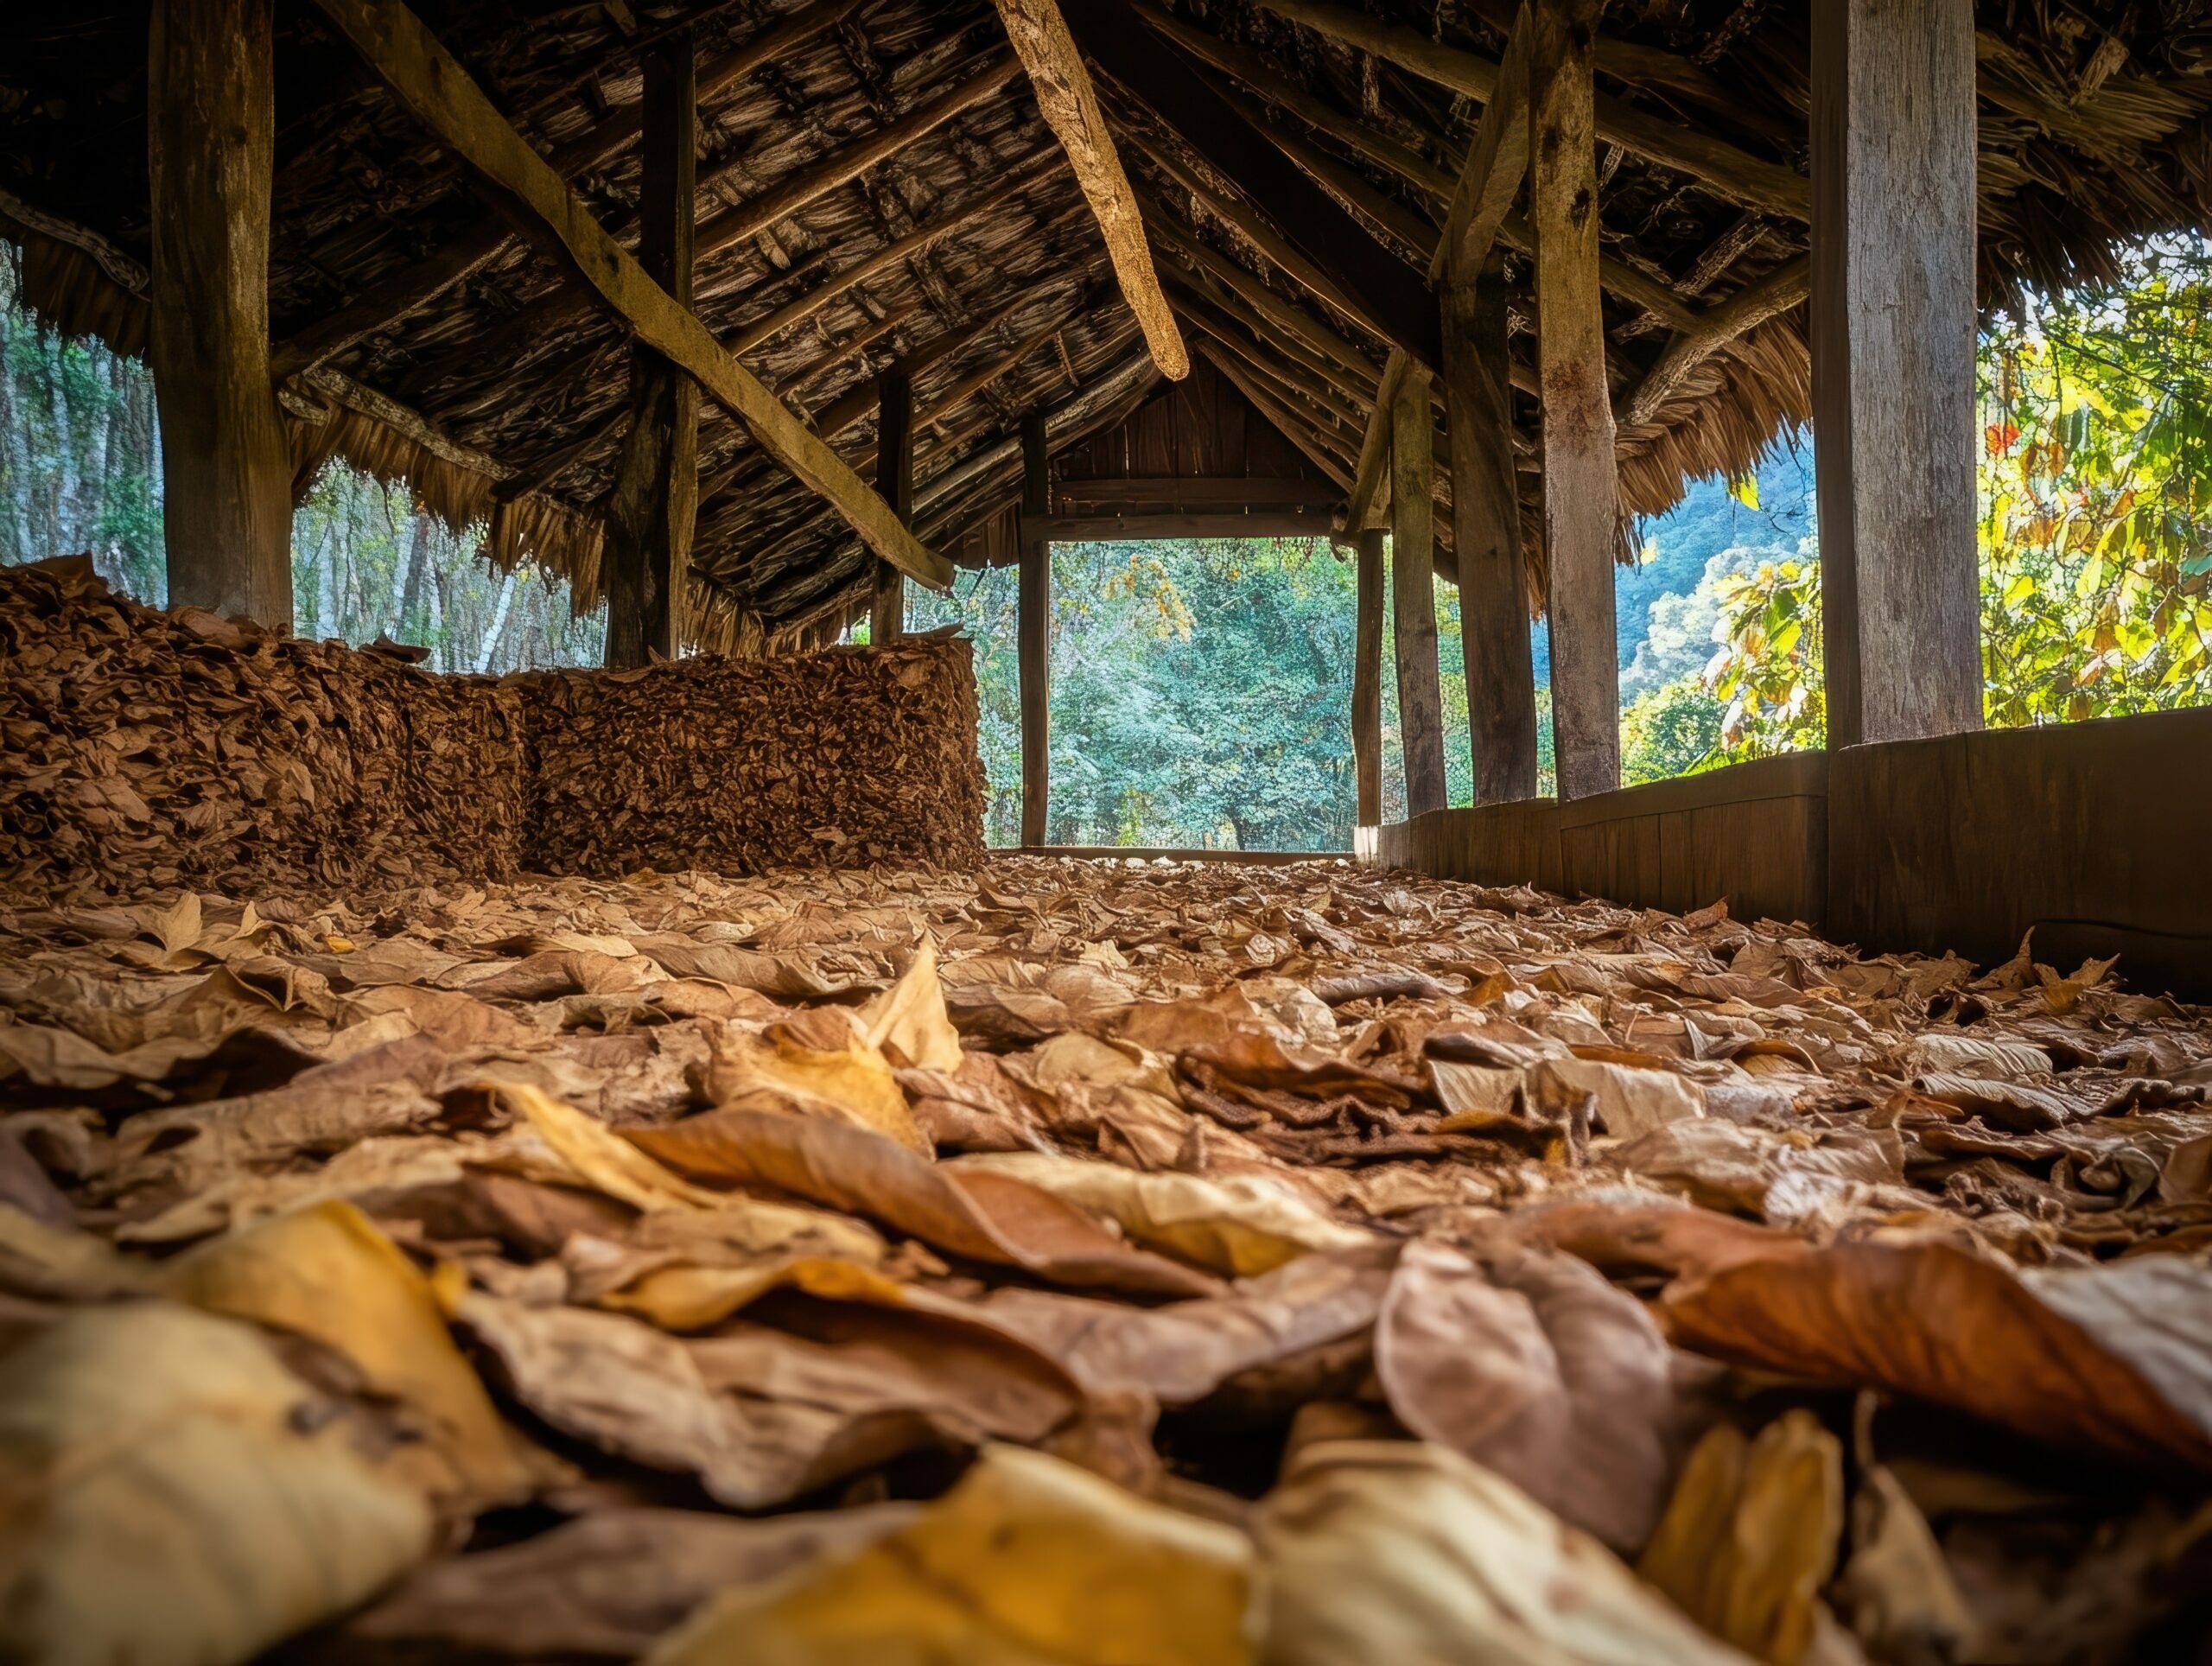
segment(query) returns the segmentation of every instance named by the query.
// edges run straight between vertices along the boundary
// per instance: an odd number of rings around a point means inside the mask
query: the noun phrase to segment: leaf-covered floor
[[[1001,858],[978,875],[659,876],[402,893],[359,908],[264,897],[0,915],[0,1609],[9,1659],[203,1663],[250,1658],[821,1663],[1886,1662],[2201,1660],[2212,1555],[2212,1028],[2198,1011],[2126,989],[2112,970],[1855,956],[1774,923],[1648,913],[1334,865],[1198,868]]]

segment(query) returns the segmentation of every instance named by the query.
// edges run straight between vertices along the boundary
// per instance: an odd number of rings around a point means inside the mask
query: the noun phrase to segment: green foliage
[[[1635,785],[1698,773],[1722,762],[1723,702],[1696,677],[1684,677],[1637,696],[1623,713],[1621,741],[1623,785]]]
[[[1762,563],[1750,574],[1719,576],[1714,589],[1726,644],[1709,665],[1705,681],[1725,707],[1719,720],[1719,761],[1732,762],[1822,744],[1826,734],[1821,648],[1820,570],[1816,561],[1808,558]]]
[[[2212,291],[2212,243],[2190,238],[2151,242],[2133,252],[2124,281],[2037,300],[1986,334],[1983,345],[1982,595],[1987,715],[1993,723],[2021,724],[2199,705],[2212,696],[2212,336],[2204,321]]]

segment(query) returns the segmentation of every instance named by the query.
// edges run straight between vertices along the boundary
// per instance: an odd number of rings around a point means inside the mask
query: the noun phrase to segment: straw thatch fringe
[[[406,485],[419,509],[432,515],[459,539],[482,527],[479,550],[501,573],[532,562],[569,582],[575,611],[587,613],[603,599],[601,523],[596,516],[543,493],[529,493],[501,504],[494,490],[513,471],[442,436],[415,413],[334,371],[311,372],[286,402],[286,423],[295,474],[295,501],[302,500],[322,467],[335,459],[384,483]],[[120,355],[143,358],[149,332],[149,275],[143,264],[92,233],[0,194],[0,232],[21,251],[22,302],[43,324],[67,337],[97,339]]]

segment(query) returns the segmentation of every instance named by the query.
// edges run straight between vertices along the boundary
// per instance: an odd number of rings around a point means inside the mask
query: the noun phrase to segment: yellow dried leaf
[[[1843,1522],[1841,1444],[1809,1414],[1801,1409],[1786,1413],[1751,1440],[1732,1425],[1715,1428],[1693,1451],[1658,1528],[1638,1563],[1638,1572],[1713,1633],[1774,1666],[1796,1666],[1805,1658],[1823,1618],[1819,1593],[1833,1573]]]
[[[329,1200],[207,1243],[157,1269],[153,1281],[160,1292],[211,1313],[255,1321],[314,1339],[353,1362],[368,1387],[402,1403],[421,1421],[422,1441],[404,1450],[405,1466],[433,1496],[461,1511],[518,1501],[531,1491],[533,1475],[519,1440],[501,1420],[479,1378],[453,1343],[429,1281],[356,1207],[341,1200]]]
[[[1271,1186],[1262,1176],[1238,1174],[1219,1179],[1173,1172],[1141,1173],[1107,1162],[1029,1153],[975,1155],[951,1165],[957,1170],[981,1170],[1009,1175],[1116,1222],[1132,1238],[1213,1270],[1242,1278],[1268,1272],[1309,1251],[1346,1247],[1370,1242],[1370,1235],[1325,1218],[1294,1192]]]
[[[52,1666],[228,1666],[360,1602],[429,1549],[434,1521],[425,1499],[368,1457],[354,1421],[286,1370],[252,1327],[157,1300],[85,1307],[61,1317],[0,1359],[0,1598],[7,1658]]]
[[[738,1266],[685,1264],[660,1268],[599,1299],[599,1306],[641,1316],[668,1332],[700,1332],[718,1324],[774,1289],[789,1286],[824,1300],[862,1300],[895,1307],[902,1299],[899,1282],[854,1262],[823,1257],[799,1256]]]
[[[783,1584],[720,1599],[653,1651],[647,1666],[1236,1666],[1252,1658],[1254,1579],[1250,1543],[1237,1530],[1147,1501],[1067,1462],[1016,1447],[992,1446],[950,1491],[912,1523],[856,1555],[795,1575]]]
[[[963,1056],[959,1034],[949,1018],[938,974],[935,944],[925,936],[909,967],[893,987],[862,1007],[858,1014],[865,1043],[880,1051],[891,1047],[911,1066],[950,1071],[958,1070]]]

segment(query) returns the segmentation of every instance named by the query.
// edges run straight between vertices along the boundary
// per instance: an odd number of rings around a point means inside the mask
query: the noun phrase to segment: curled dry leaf
[[[838,1309],[820,1342],[768,1326],[725,1325],[710,1337],[683,1341],[628,1317],[568,1307],[537,1307],[473,1293],[461,1302],[459,1319],[497,1359],[512,1394],[550,1425],[647,1468],[694,1474],[712,1497],[737,1510],[769,1510],[825,1484],[923,1447],[974,1445],[995,1437],[1038,1441],[1073,1413],[1081,1396],[1063,1370],[1009,1335],[970,1320],[860,1306]]]
[[[1002,1154],[964,1158],[947,1166],[961,1174],[1012,1178],[1078,1205],[1117,1223],[1135,1238],[1225,1275],[1242,1277],[1266,1272],[1309,1251],[1355,1246],[1370,1241],[1370,1234],[1330,1219],[1290,1189],[1254,1174],[1217,1179],[1173,1173],[1142,1173],[1110,1165],[1034,1154]]]
[[[925,937],[908,969],[893,987],[863,1007],[858,1014],[865,1043],[871,1047],[886,1052],[897,1065],[946,1071],[957,1071],[963,1058],[959,1035],[950,1020],[937,973],[937,952],[934,944]]]
[[[968,1163],[932,1165],[879,1135],[849,1124],[771,1111],[734,1109],[701,1116],[666,1128],[632,1130],[632,1140],[683,1173],[776,1191],[868,1218],[953,1255],[1026,1270],[1059,1283],[1122,1288],[1141,1294],[1203,1294],[1215,1288],[1211,1281],[1176,1263],[1132,1247],[1046,1187]]]
[[[72,1666],[130,1661],[149,1666],[192,1666],[242,1659],[362,1601],[430,1548],[434,1522],[429,1502],[378,1459],[389,1441],[353,1408],[313,1389],[287,1370],[254,1327],[158,1300],[83,1307],[48,1324],[0,1358],[0,1602],[10,1658]]]
[[[1454,1250],[1417,1242],[1402,1255],[1376,1328],[1375,1370],[1394,1412],[1410,1430],[1471,1459],[1525,1490],[1537,1503],[1618,1551],[1631,1553],[1645,1542],[1659,1516],[1682,1449],[1689,1416],[1676,1397],[1671,1351],[1643,1307],[1579,1260],[1545,1254],[1512,1253],[1486,1267]]]
[[[880,1240],[844,1216],[715,1192],[691,1184],[616,1132],[526,1084],[501,1083],[496,1090],[520,1109],[531,1127],[582,1182],[637,1209],[686,1208],[714,1211],[729,1232],[758,1250],[811,1246],[850,1259],[870,1262],[881,1255]]]
[[[1583,1204],[1529,1218],[1528,1230],[1601,1266],[1643,1265],[1677,1273],[1660,1304],[1675,1340],[1720,1359],[1809,1378],[1916,1395],[2068,1448],[2088,1447],[2146,1466],[2212,1469],[2212,1269],[2175,1257],[2139,1257],[2101,1267],[2022,1272],[1943,1240],[1842,1242],[1818,1249],[1789,1234],[1745,1225],[1692,1208],[1613,1209]]]
[[[1504,1666],[1744,1666],[1745,1656],[1693,1626],[1594,1540],[1560,1522],[1502,1478],[1435,1444],[1345,1440],[1305,1447],[1257,1513],[1255,1529],[1267,1574],[1270,1606],[1262,1659],[1271,1666],[1340,1666],[1349,1661],[1488,1661]]]
[[[1235,1529],[1144,1500],[1083,1469],[1041,1453],[995,1446],[936,1505],[868,1548],[758,1592],[736,1592],[718,1600],[654,1651],[648,1666],[714,1666],[740,1657],[756,1666],[823,1666],[833,1661],[904,1666],[955,1661],[985,1666],[1236,1666],[1251,1659],[1255,1586],[1250,1543]]]

